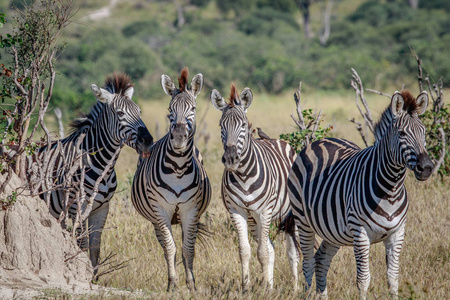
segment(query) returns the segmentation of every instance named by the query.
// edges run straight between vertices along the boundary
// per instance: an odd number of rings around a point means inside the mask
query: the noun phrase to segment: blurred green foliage
[[[70,119],[95,101],[90,93],[90,84],[101,85],[107,75],[115,70],[128,72],[136,85],[136,98],[153,99],[162,97],[159,79],[162,74],[176,75],[185,65],[193,72],[200,72],[204,74],[206,90],[227,88],[232,81],[257,91],[276,93],[295,87],[301,80],[305,87],[334,90],[350,88],[351,67],[358,70],[367,87],[381,90],[394,87],[398,88],[405,84],[410,87],[416,84],[417,63],[411,52],[412,47],[422,60],[424,70],[434,81],[442,76],[447,87],[450,76],[450,57],[447,52],[450,41],[450,6],[446,0],[420,1],[419,9],[411,9],[406,0],[377,1],[371,0],[359,2],[361,6],[345,5],[349,0],[336,1],[331,19],[331,33],[325,47],[320,44],[318,34],[321,25],[321,1],[313,1],[311,5],[311,27],[315,36],[309,40],[304,36],[302,15],[294,0],[191,0],[177,0],[183,9],[186,22],[181,28],[177,28],[177,10],[174,2],[160,1],[131,1],[121,2],[111,10],[112,15],[107,19],[94,21],[84,20],[63,38],[67,43],[64,53],[56,59],[59,75],[56,81],[54,105],[74,114],[64,117]],[[81,2],[82,18],[105,5],[108,1]]]

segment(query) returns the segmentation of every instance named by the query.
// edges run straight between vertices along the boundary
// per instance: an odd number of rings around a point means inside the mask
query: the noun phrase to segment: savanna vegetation
[[[111,267],[124,261],[128,267],[100,276],[99,285],[133,291],[140,290],[139,298],[256,298],[291,299],[303,296],[303,277],[300,273],[300,290],[293,292],[283,235],[276,236],[274,244],[276,253],[273,291],[264,290],[259,284],[259,264],[253,251],[250,272],[254,283],[253,289],[242,295],[240,290],[241,274],[235,230],[220,198],[220,186],[223,167],[220,159],[223,153],[218,125],[220,113],[210,108],[209,97],[212,87],[227,95],[230,82],[235,82],[240,90],[247,85],[255,92],[255,100],[248,114],[254,128],[261,127],[271,138],[298,130],[289,115],[296,109],[292,94],[299,81],[303,82],[302,106],[313,113],[323,108],[322,128],[328,135],[345,138],[364,146],[360,136],[348,119],[359,116],[350,85],[351,67],[357,69],[366,86],[391,94],[404,86],[417,95],[417,63],[412,50],[422,59],[423,68],[433,83],[444,77],[443,85],[448,88],[450,75],[450,4],[444,0],[419,1],[415,8],[407,0],[365,1],[237,0],[120,1],[82,0],[76,2],[78,12],[60,40],[62,50],[56,59],[56,78],[49,110],[62,108],[64,125],[81,113],[87,113],[95,101],[90,89],[92,83],[101,85],[106,75],[118,69],[127,72],[136,84],[135,100],[140,104],[144,121],[155,138],[161,138],[167,131],[167,102],[159,83],[161,73],[175,77],[183,66],[189,66],[192,75],[200,71],[205,77],[205,86],[198,99],[196,144],[202,153],[213,191],[212,201],[202,220],[213,235],[197,245],[195,265],[197,292],[192,296],[184,286],[184,271],[178,250],[177,267],[180,277],[180,292],[166,293],[166,263],[151,224],[136,213],[130,201],[130,188],[138,157],[133,149],[124,148],[116,167],[119,180],[119,188],[113,200],[102,244],[102,256],[115,253]],[[450,220],[448,209],[450,196],[448,170],[422,184],[409,175],[406,184],[411,201],[405,242],[400,261],[400,297],[407,299],[450,299],[450,244],[448,236]],[[329,272],[328,292],[331,299],[352,299],[358,297],[355,284],[356,270],[352,248],[344,248],[335,256]],[[371,299],[388,298],[385,271],[384,247],[380,244],[372,247],[370,264],[373,278],[368,292]],[[32,0],[1,0],[0,11],[6,14],[4,27],[0,29],[2,41],[13,23],[11,5],[22,11]],[[375,120],[389,103],[386,97],[373,94],[365,94]],[[56,135],[57,127],[53,114],[46,114],[50,131]],[[326,11],[330,1],[332,6],[329,16],[329,36],[326,38]],[[1,62],[7,67],[10,62],[2,42]],[[449,137],[448,108],[443,115],[445,134]],[[442,150],[437,130],[434,135],[436,155]],[[175,228],[174,235],[180,250],[181,228]],[[435,116],[431,113],[425,117],[431,128]],[[309,12],[309,23],[306,31],[305,15]],[[99,270],[107,273],[110,266],[105,265]],[[93,14],[100,9],[110,14]],[[11,101],[6,96],[2,108]],[[257,243],[251,242],[252,251]]]

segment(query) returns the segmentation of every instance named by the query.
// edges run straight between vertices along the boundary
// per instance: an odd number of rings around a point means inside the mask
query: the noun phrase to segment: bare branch
[[[372,89],[366,89],[367,91],[378,94],[379,95],[385,96],[389,98],[390,100],[392,96],[388,94]]]
[[[299,87],[298,88],[294,94],[294,100],[296,104],[296,109],[298,120],[291,114],[291,116],[294,121],[299,128],[301,130],[305,130],[306,128],[304,121],[303,115],[301,107],[301,87],[302,83],[300,80],[299,85]]]
[[[105,167],[105,168],[102,173],[97,179],[95,183],[93,188],[93,192],[90,197],[87,201],[87,205],[85,210],[81,218],[81,222],[82,222],[87,219],[87,218],[92,210],[92,205],[93,207],[94,200],[98,193],[99,187],[100,184],[104,177],[109,173],[119,154],[122,148],[125,144],[127,142],[131,139],[131,135],[129,135],[129,136],[121,141],[119,146],[116,150],[108,164]],[[74,228],[79,226],[79,222],[76,224],[74,224]]]
[[[316,116],[313,122],[314,126],[312,130],[311,137],[312,141],[313,140],[316,138],[315,133],[316,132],[320,122],[320,120],[322,113],[322,108]]]
[[[348,119],[348,120],[356,125],[356,128],[360,134],[366,147],[370,146],[368,145],[366,136],[363,130],[362,124],[356,121],[354,117],[353,119]]]
[[[128,263],[133,260],[135,259],[133,258],[122,262],[118,262],[112,259],[118,254],[113,254],[112,252],[108,254],[106,258],[99,263],[98,264],[95,268],[98,270],[101,267],[107,267],[107,269],[101,272],[97,273],[97,274],[94,279],[98,280],[100,277],[115,271],[128,267]]]
[[[19,62],[18,53],[16,48],[13,44],[13,46],[11,46],[12,52],[13,50],[15,68],[14,81],[15,86],[19,89],[20,93],[25,97],[28,96],[28,93],[24,88],[18,81],[20,68],[19,67]]]
[[[415,56],[418,66],[418,76],[417,76],[419,87],[420,92],[422,92],[424,90],[423,87],[422,77],[423,75],[422,71],[421,60],[415,52],[411,46],[410,47],[411,53]]]
[[[362,81],[355,69],[351,68],[353,74],[352,75],[353,80],[351,81],[351,85],[355,91],[356,95],[356,104],[369,129],[370,129],[373,134],[374,130],[374,122],[369,108],[366,100],[364,96],[364,90],[363,86]],[[364,107],[365,111],[364,113],[359,105],[358,100],[360,100]]]

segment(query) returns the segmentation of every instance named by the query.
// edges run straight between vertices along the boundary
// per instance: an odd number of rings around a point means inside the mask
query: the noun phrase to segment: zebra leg
[[[315,255],[315,263],[316,285],[316,291],[320,294],[322,299],[327,299],[327,274],[332,260],[340,248],[339,246],[330,243],[324,240],[321,244]]]
[[[299,257],[299,253],[294,240],[294,237],[287,233],[286,234],[286,244],[287,242],[286,252],[289,262],[290,265],[294,283],[293,284],[294,290],[298,290],[298,269]],[[296,229],[294,235],[295,236],[298,234]]]
[[[110,204],[106,203],[98,209],[92,212],[91,213],[88,218],[89,234],[89,251],[91,263],[94,268],[94,279],[97,280],[96,275],[98,271],[98,267],[97,267],[100,254],[101,235],[106,221],[109,209],[109,205]]]
[[[370,246],[370,241],[365,228],[361,226],[361,227],[351,229],[353,236],[354,241],[353,241],[355,260],[356,258],[357,272],[357,286],[359,293],[359,299],[366,299],[367,293],[368,288],[370,283],[369,254]]]
[[[310,228],[305,226],[303,227],[298,227],[296,228],[301,228],[299,231],[300,243],[300,247],[302,252],[303,258],[302,268],[305,279],[305,290],[306,292],[310,290],[312,283],[312,278],[314,273],[315,267],[314,249],[315,241],[315,234]]]
[[[164,218],[158,222],[153,224],[155,228],[155,233],[158,241],[163,249],[167,265],[168,271],[168,284],[167,291],[176,290],[178,282],[178,276],[175,268],[176,262],[176,246],[173,237],[171,229],[170,217],[169,219]]]
[[[193,269],[193,264],[195,253],[195,245],[198,227],[197,209],[192,209],[187,212],[179,211],[182,227],[182,258],[185,269],[186,275],[186,284],[190,291],[195,290],[195,279]]]
[[[264,281],[269,287],[271,290],[273,287],[273,278],[274,256],[274,252],[273,245],[269,237],[269,231],[271,220],[272,211],[265,211],[259,216],[260,220],[257,222],[258,234],[258,246],[257,253],[258,259],[262,267],[262,272],[264,277]]]
[[[384,242],[386,253],[387,275],[389,288],[389,292],[394,298],[398,298],[398,288],[399,266],[399,258],[403,243],[404,239],[405,227],[405,223],[403,223],[397,231],[387,238]]]
[[[247,220],[246,216],[240,214],[236,212],[231,213],[231,218],[236,229],[238,235],[239,247],[239,253],[241,262],[242,270],[242,285],[243,291],[247,291],[249,287],[250,282],[249,267],[249,263],[251,255],[251,251],[248,237]]]

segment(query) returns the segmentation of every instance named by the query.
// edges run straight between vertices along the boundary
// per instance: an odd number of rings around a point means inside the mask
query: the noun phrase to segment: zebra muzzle
[[[150,156],[150,151],[151,147],[153,144],[153,138],[146,127],[139,127],[137,133],[137,139],[136,137],[137,142],[136,146],[136,150],[140,156],[144,158]]]
[[[227,170],[230,171],[234,171],[238,168],[240,161],[239,156],[237,152],[237,148],[234,144],[233,146],[226,146],[224,154],[222,158],[222,162]]]
[[[419,154],[417,161],[417,163],[413,170],[415,175],[416,179],[423,181],[427,179],[431,176],[434,165],[433,163],[427,154],[421,153],[423,154]]]

